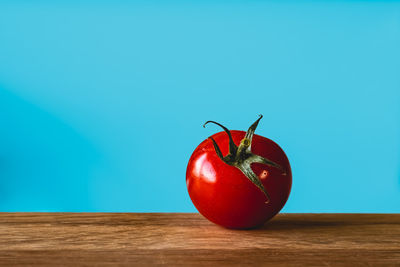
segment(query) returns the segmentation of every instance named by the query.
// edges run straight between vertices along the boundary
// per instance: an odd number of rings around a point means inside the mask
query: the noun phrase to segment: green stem
[[[267,199],[265,203],[269,203],[270,199],[269,195],[258,176],[254,172],[251,168],[251,163],[259,163],[264,164],[268,166],[276,168],[282,171],[285,176],[286,174],[285,170],[278,164],[268,159],[256,154],[252,153],[251,148],[252,140],[256,129],[259,123],[263,116],[259,114],[259,118],[251,125],[246,133],[245,137],[241,141],[239,147],[237,147],[233,140],[232,136],[228,128],[227,128],[221,124],[214,121],[207,121],[203,126],[204,128],[207,123],[213,123],[221,127],[227,133],[229,140],[229,154],[224,157],[218,145],[215,140],[211,136],[210,138],[213,143],[213,145],[218,157],[224,162],[229,165],[233,166],[237,168],[258,188],[263,192]]]

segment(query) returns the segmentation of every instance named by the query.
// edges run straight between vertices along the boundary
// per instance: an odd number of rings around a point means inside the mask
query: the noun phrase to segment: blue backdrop
[[[76,211],[195,212],[187,193],[185,181],[186,164],[194,148],[204,139],[220,129],[214,127],[202,129],[202,124],[209,119],[220,121],[232,129],[245,129],[262,113],[265,117],[260,123],[257,133],[275,140],[287,153],[293,168],[293,189],[284,212],[400,212],[400,1],[211,1],[147,1],[131,3],[127,1],[56,1],[0,1],[0,211]]]

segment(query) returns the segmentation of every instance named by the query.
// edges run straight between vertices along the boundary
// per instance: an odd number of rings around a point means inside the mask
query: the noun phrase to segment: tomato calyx
[[[284,175],[286,175],[286,173],[280,165],[268,159],[258,155],[252,153],[251,148],[252,141],[254,133],[257,127],[259,122],[263,116],[260,114],[258,119],[250,126],[245,136],[241,141],[239,147],[233,142],[232,136],[228,128],[217,122],[213,121],[208,121],[202,126],[205,127],[209,123],[215,124],[219,126],[227,133],[229,140],[229,153],[224,157],[219,147],[213,137],[209,137],[212,142],[217,155],[223,162],[229,165],[233,166],[237,168],[256,186],[263,192],[267,199],[265,203],[269,203],[270,197],[267,191],[263,185],[259,177],[255,174],[251,168],[251,164],[256,163],[260,163],[281,170]]]

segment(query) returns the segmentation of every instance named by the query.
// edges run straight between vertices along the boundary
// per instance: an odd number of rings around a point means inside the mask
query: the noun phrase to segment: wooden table
[[[0,265],[49,265],[53,266],[68,265],[151,265],[155,264],[184,265],[247,265],[302,266],[349,265],[360,266],[393,265],[400,266],[400,214],[280,214],[262,228],[254,230],[229,230],[216,226],[197,214],[149,213],[133,213],[0,213]]]

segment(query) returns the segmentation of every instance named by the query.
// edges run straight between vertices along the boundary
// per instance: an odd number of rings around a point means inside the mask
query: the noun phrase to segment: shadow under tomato
[[[298,220],[295,219],[286,221],[273,220],[271,221],[266,223],[261,227],[253,230],[278,230],[301,229],[305,229],[309,228],[311,229],[320,228],[335,227],[349,225],[349,222],[343,221],[329,221],[307,220]]]
[[[274,218],[266,223],[261,227],[253,230],[258,231],[264,231],[297,230],[333,228],[362,225],[371,225],[390,224],[397,225],[398,221],[391,221],[387,218],[392,216],[389,214],[380,214],[379,218],[374,214],[298,214],[294,215],[281,215]]]

